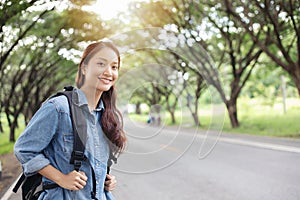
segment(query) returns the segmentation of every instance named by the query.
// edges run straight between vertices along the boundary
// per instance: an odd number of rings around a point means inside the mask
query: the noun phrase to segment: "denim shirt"
[[[74,165],[70,164],[70,159],[74,141],[73,131],[68,102],[66,97],[62,95],[47,100],[35,114],[23,132],[18,139],[14,147],[15,155],[21,163],[25,175],[29,176],[34,174],[41,169],[50,164],[63,173],[66,174],[74,170]],[[84,161],[80,169],[85,173],[88,178],[86,186],[82,190],[76,191],[67,190],[60,187],[44,191],[39,198],[45,200],[49,199],[80,200],[91,199],[91,192],[93,188],[91,166],[92,166],[95,172],[97,187],[96,192],[98,200],[105,200],[107,195],[112,196],[104,190],[104,183],[106,175],[107,165],[107,161],[109,157],[109,149],[108,142],[100,126],[101,112],[104,108],[102,100],[95,110],[90,112],[85,95],[80,89],[75,88],[76,98],[72,100],[83,109],[87,122],[87,138],[85,155],[88,159]],[[43,184],[53,183],[50,179],[43,177]]]

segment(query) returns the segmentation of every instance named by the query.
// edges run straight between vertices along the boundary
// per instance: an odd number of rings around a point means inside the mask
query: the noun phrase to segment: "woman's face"
[[[99,51],[89,60],[88,64],[83,64],[82,69],[82,73],[83,73],[85,77],[85,81],[83,85],[83,87],[87,87],[91,89],[95,89],[102,92],[104,91],[108,91],[114,84],[118,77],[118,67],[119,69],[118,56],[111,48],[105,47]]]

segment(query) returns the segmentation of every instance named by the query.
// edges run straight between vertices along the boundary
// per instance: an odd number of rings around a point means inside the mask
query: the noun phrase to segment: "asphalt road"
[[[127,130],[129,137],[129,145],[127,151],[119,159],[119,163],[114,166],[114,173],[118,178],[118,188],[115,193],[116,199],[145,200],[188,200],[193,199],[204,200],[300,200],[300,140],[273,139],[275,138],[223,134],[218,138],[218,133],[212,132],[207,133],[191,129],[179,128],[166,129],[143,126],[127,122]]]
[[[300,200],[300,140],[294,140],[231,134],[220,134],[213,131],[205,132],[187,128],[182,128],[155,127],[126,121],[125,125],[128,138],[128,147],[118,160],[118,164],[113,166],[112,173],[117,177],[118,186],[113,195],[119,200],[188,200],[192,199],[201,200]],[[21,199],[19,195],[12,195],[9,200]]]

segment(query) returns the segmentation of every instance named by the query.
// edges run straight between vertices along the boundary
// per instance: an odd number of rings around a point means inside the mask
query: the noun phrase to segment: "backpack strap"
[[[73,94],[74,87],[72,86],[66,86],[62,92],[58,92],[54,97],[56,97],[62,95],[66,96],[68,101],[69,108],[72,125],[74,134],[74,139],[73,150],[71,155],[70,164],[73,164],[76,171],[79,171],[83,161],[87,158],[84,156],[86,139],[87,139],[87,126],[83,111],[79,106],[73,103],[73,99],[76,98]]]
[[[110,169],[113,163],[115,163],[116,165],[117,161],[117,158],[114,154],[113,156],[112,149],[110,149],[109,158],[107,162],[107,174],[111,173],[110,172]]]
[[[76,171],[79,171],[83,161],[87,159],[84,154],[85,150],[85,146],[87,138],[87,125],[86,120],[84,116],[83,109],[82,109],[77,105],[73,103],[73,98],[75,98],[73,95],[73,89],[75,89],[71,86],[64,87],[65,90],[60,94],[57,95],[64,95],[67,97],[69,106],[70,113],[72,124],[74,135],[74,139],[73,150],[70,161],[70,164],[73,164]],[[99,200],[96,197],[96,187],[97,189],[95,172],[92,166],[91,167],[92,176],[93,184],[93,189],[91,192],[91,198],[95,200]]]
[[[15,193],[16,193],[24,181],[25,181],[26,177],[23,172],[22,174],[18,180],[12,191]]]
[[[91,198],[95,200],[98,200],[96,196],[96,191],[97,185],[95,172],[92,166],[91,165],[92,176],[93,190],[91,192]]]

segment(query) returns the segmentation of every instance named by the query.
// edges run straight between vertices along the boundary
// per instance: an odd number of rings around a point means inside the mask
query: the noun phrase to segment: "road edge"
[[[19,179],[22,174],[21,173],[18,177],[8,189],[1,198],[0,200],[9,200],[9,199],[11,196],[13,192],[13,190],[12,192],[13,188]]]

